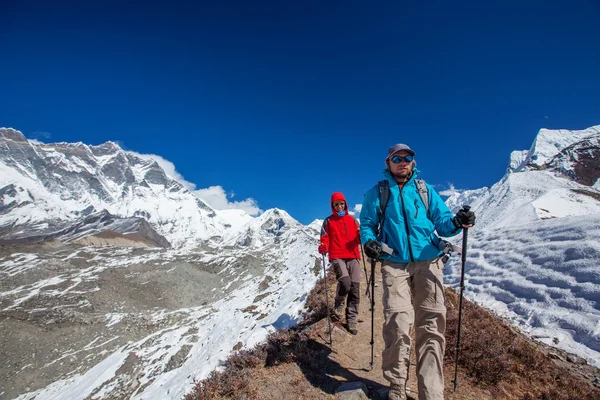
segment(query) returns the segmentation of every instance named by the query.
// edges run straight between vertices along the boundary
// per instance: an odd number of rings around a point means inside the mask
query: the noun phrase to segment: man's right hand
[[[322,254],[326,254],[328,251],[327,247],[324,245],[319,245],[318,250],[319,253]]]
[[[381,255],[382,251],[382,244],[374,240],[369,240],[365,243],[364,248],[365,254],[370,258],[375,260]]]

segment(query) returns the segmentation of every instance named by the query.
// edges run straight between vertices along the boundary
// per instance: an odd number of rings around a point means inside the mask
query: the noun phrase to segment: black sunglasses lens
[[[391,159],[393,163],[398,164],[402,161],[404,161],[407,163],[409,163],[413,161],[413,156],[407,155],[409,156],[395,156]]]

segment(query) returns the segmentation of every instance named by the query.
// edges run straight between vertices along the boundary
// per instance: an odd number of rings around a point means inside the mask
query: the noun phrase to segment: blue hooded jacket
[[[425,206],[417,190],[415,178],[419,171],[415,168],[410,179],[400,188],[391,173],[386,168],[384,175],[389,184],[390,194],[384,217],[384,222],[381,235],[377,238],[379,199],[379,189],[377,184],[365,194],[360,215],[360,222],[361,242],[365,243],[369,240],[378,240],[386,244],[394,250],[392,255],[383,254],[380,258],[402,263],[430,260],[442,254],[439,245],[440,240],[435,232],[444,237],[449,237],[458,234],[462,229],[455,226],[452,220],[454,216],[435,190],[427,184],[429,201],[429,214],[426,210]]]

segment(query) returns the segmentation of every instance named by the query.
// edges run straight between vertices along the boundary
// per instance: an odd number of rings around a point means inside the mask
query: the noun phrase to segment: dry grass
[[[322,278],[316,282],[315,286],[308,295],[305,305],[305,310],[303,314],[303,320],[302,324],[305,326],[309,326],[327,316],[327,310],[324,300],[326,292],[325,280]],[[328,298],[330,299],[333,297],[331,291],[335,287],[337,282],[334,274],[332,270],[327,273],[327,287],[330,292]],[[320,259],[316,261],[320,270],[315,272],[322,275],[323,271]]]
[[[296,327],[292,329],[278,331],[271,334],[266,341],[253,349],[236,352],[225,361],[222,372],[213,371],[209,377],[197,383],[193,392],[185,396],[185,400],[224,399],[249,399],[257,400],[262,398],[259,388],[253,385],[252,376],[256,375],[252,370],[258,368],[269,368],[286,363],[296,363],[305,371],[315,371],[310,382],[317,384],[322,374],[318,372],[323,370],[324,365],[320,365],[323,359],[323,347],[315,341],[311,331],[302,327]]]
[[[463,311],[459,357],[459,365],[464,368],[474,383],[485,387],[493,393],[504,398],[530,400],[536,399],[569,400],[587,400],[600,399],[600,390],[594,387],[587,381],[556,365],[551,358],[534,343],[485,310],[463,299]],[[458,296],[454,291],[447,289],[446,294],[449,303],[447,321],[447,337],[446,365],[454,365],[458,322]]]
[[[585,400],[600,399],[600,391],[586,380],[555,364],[542,349],[485,310],[463,299],[463,313],[459,362],[462,371],[468,377],[460,384],[485,388],[494,398],[532,400],[536,399],[559,400]],[[332,372],[332,364],[328,357],[331,350],[318,341],[310,326],[326,316],[324,300],[325,283],[321,278],[308,296],[303,323],[291,329],[272,333],[264,343],[251,350],[238,351],[225,361],[221,372],[213,372],[204,380],[197,382],[193,391],[185,396],[186,400],[223,399],[265,399],[271,397],[264,392],[265,386],[253,381],[257,371],[263,372],[290,363],[295,363],[302,371],[306,380],[315,388],[324,388],[329,384],[327,374]],[[454,369],[455,349],[458,320],[458,295],[448,288],[446,292],[448,304],[446,368]],[[333,288],[336,280],[329,274],[329,288]],[[338,365],[337,373],[348,371]],[[295,388],[291,386],[287,392],[293,395]],[[278,381],[277,377],[271,377],[272,382]]]

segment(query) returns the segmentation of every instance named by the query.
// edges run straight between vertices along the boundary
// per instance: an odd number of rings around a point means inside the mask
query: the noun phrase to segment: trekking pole
[[[371,259],[371,318],[371,342],[370,340],[371,348],[371,360],[370,365],[372,371],[375,365],[374,360],[374,316],[375,298],[374,293],[375,295],[375,275],[376,259]]]
[[[462,305],[464,286],[464,281],[465,267],[467,251],[467,246],[468,228],[463,228],[463,233],[462,250],[461,259],[462,263],[461,270],[460,289],[459,312],[458,324],[457,339],[455,361],[454,389],[454,393],[456,391],[458,384],[458,362],[460,347],[461,322],[462,318]],[[463,208],[467,213],[470,209],[470,206],[463,206]]]
[[[379,256],[371,259],[371,281],[370,279],[371,287],[371,346],[371,363],[370,361],[371,370],[373,369],[375,364],[374,359],[374,320],[375,298],[375,271],[377,260]],[[379,248],[377,254],[381,255],[383,253],[390,255],[394,254],[393,253],[393,249],[384,243],[378,242]]]
[[[371,297],[370,292],[370,283],[369,278],[366,267],[365,256],[364,250],[362,244],[362,242],[360,245],[362,257],[363,266],[366,278],[366,290],[365,295],[369,298]]]
[[[325,254],[322,255],[324,274],[324,278],[325,288],[326,300],[325,304],[326,304],[327,315],[329,334],[329,345],[332,346],[332,335],[331,322],[329,306],[328,288],[327,275],[326,269]]]

